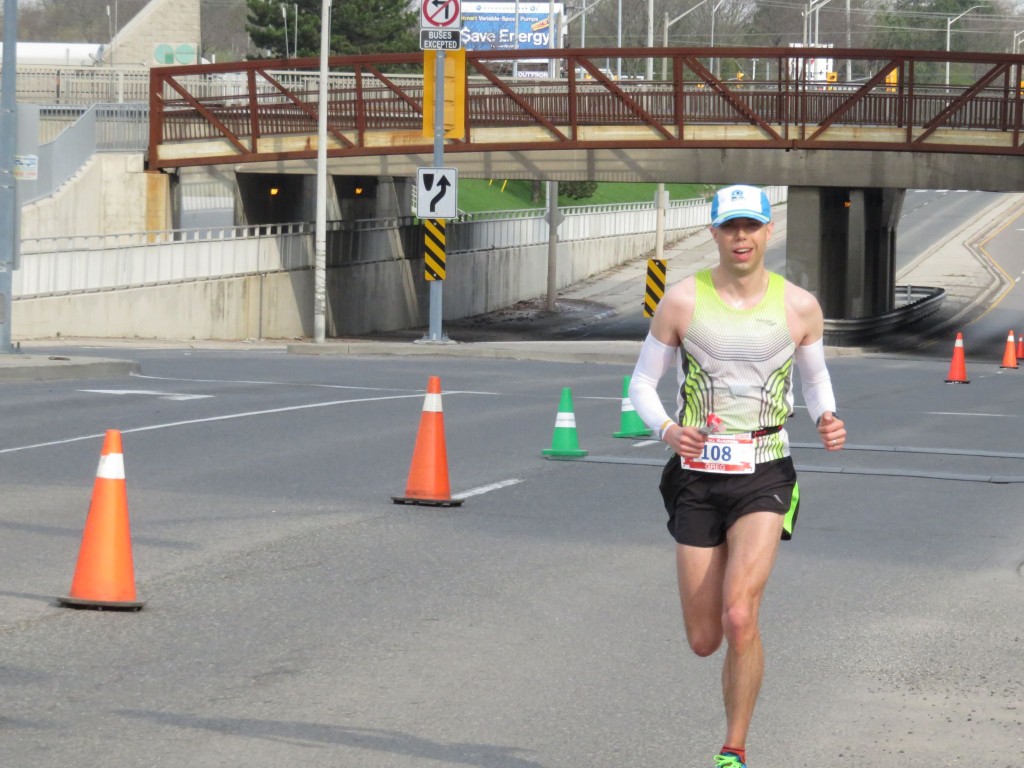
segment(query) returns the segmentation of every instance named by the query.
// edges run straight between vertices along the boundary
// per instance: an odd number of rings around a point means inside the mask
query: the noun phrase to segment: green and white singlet
[[[702,427],[710,413],[715,413],[724,422],[719,430],[728,433],[743,433],[783,425],[793,409],[792,370],[795,345],[786,319],[783,277],[770,272],[767,291],[757,306],[747,309],[732,309],[720,297],[714,287],[710,269],[696,273],[696,298],[693,316],[682,345],[679,381],[677,421],[684,426]],[[757,464],[790,456],[787,432],[783,429],[755,439],[755,460]]]

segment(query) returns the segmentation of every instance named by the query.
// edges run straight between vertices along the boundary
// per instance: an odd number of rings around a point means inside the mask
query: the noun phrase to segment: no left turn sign
[[[421,7],[421,29],[447,28],[457,29],[461,27],[461,9],[460,0],[422,0]]]

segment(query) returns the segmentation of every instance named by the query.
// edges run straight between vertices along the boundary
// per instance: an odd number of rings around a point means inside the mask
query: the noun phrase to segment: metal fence
[[[87,237],[23,239],[21,246],[20,268],[13,275],[13,295],[20,298],[119,289],[308,268],[314,266],[314,225],[310,223],[285,224],[180,230]],[[397,235],[406,260],[422,259],[423,230],[417,219],[407,218],[328,223],[328,266],[395,260],[394,251],[380,247],[380,236]],[[548,234],[544,210],[475,214],[453,223],[449,230],[450,254],[529,246],[547,242]],[[562,209],[565,218],[559,229],[560,241],[589,240],[655,231],[656,210],[653,202],[616,205],[576,206]],[[666,232],[678,234],[707,226],[710,204],[702,199],[672,202],[666,209]],[[786,187],[767,188],[773,204],[786,200]]]
[[[20,298],[129,288],[307,268],[313,265],[313,225],[301,223],[200,230],[183,230],[93,237],[29,239],[23,241],[20,267],[13,273],[13,295]]]
[[[40,65],[36,66],[18,66],[16,88],[18,102],[45,105],[91,105],[97,103],[134,103],[144,105],[149,104],[150,72],[146,67]],[[212,73],[182,77],[181,81],[191,93],[202,99],[247,99],[249,82],[243,73]],[[319,71],[285,70],[267,70],[267,73],[287,89],[314,93],[318,91]],[[330,73],[329,88],[333,91],[352,87],[354,76],[350,73]],[[257,83],[257,91],[265,96],[284,96],[268,81],[261,79]],[[422,81],[420,77],[398,74],[388,76],[393,81],[404,85]],[[169,89],[163,94],[169,98],[179,98],[180,94]]]
[[[84,166],[96,152],[145,152],[148,146],[149,110],[147,105],[133,104],[95,104],[87,108],[75,107],[48,107],[39,111],[40,135],[53,134],[54,138],[39,145],[38,153],[38,176],[34,181],[19,181],[19,202],[24,205],[52,195]]]

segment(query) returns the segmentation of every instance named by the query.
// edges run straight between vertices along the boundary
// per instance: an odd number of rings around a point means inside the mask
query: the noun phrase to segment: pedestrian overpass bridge
[[[466,178],[731,183],[790,186],[787,276],[820,296],[827,317],[846,319],[879,316],[894,309],[894,234],[905,188],[952,188],[1003,191],[1024,191],[1024,56],[918,51],[827,49],[837,69],[859,72],[857,83],[823,82],[812,77],[821,48],[720,48],[578,49],[551,51],[548,78],[516,78],[514,62],[538,57],[535,51],[468,52],[459,85],[465,95],[464,110],[444,142],[444,162]],[[149,168],[172,171],[192,166],[231,166],[239,178],[268,179],[316,173],[319,59],[309,58],[153,69],[151,74]],[[432,125],[424,125],[423,53],[331,57],[327,113],[327,167],[340,197],[346,194],[341,177],[413,177],[418,168],[435,166]],[[661,76],[617,81],[604,73],[604,63],[618,59]],[[240,185],[242,199],[258,197],[259,184]],[[257,220],[261,215],[260,202],[252,198],[244,207]],[[729,77],[747,65],[759,77]]]

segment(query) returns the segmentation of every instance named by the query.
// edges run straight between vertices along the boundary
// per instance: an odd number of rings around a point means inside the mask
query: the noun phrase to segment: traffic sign
[[[456,168],[419,168],[417,172],[417,217],[421,219],[457,219],[457,192],[458,174]]]
[[[461,29],[461,7],[460,0],[421,0],[421,29],[436,29],[440,28]]]
[[[420,49],[425,51],[430,50],[438,50],[455,51],[461,49],[461,31],[458,29],[420,29]]]

